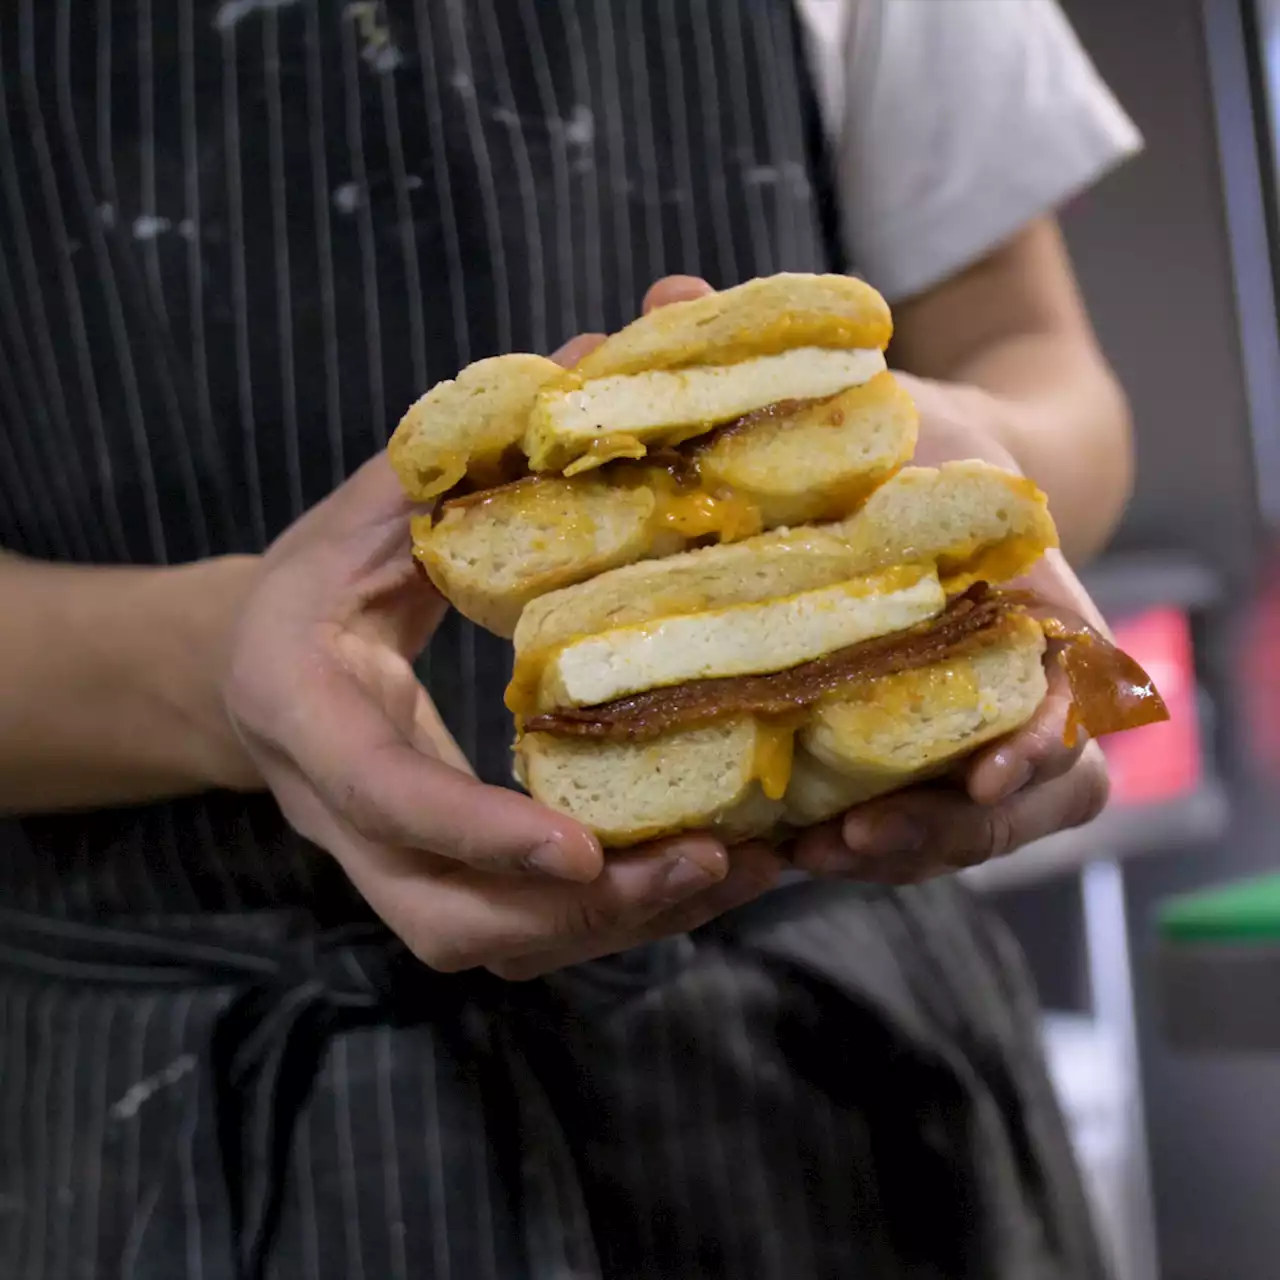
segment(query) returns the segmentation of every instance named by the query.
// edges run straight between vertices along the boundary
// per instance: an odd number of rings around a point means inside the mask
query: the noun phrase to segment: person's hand
[[[589,830],[520,794],[477,781],[411,668],[446,611],[446,604],[414,566],[407,525],[412,510],[384,456],[378,456],[282,536],[268,551],[233,638],[223,700],[234,727],[290,824],[337,859],[369,904],[424,962],[445,972],[484,965],[504,977],[525,978],[700,925],[770,887],[782,865],[764,846],[736,847],[731,858],[720,842],[696,833],[605,857]],[[679,281],[651,291],[648,307],[681,295]],[[596,339],[584,339],[560,355],[567,364]]]
[[[1050,657],[1048,665],[1049,693],[1032,721],[1019,732],[974,754],[948,781],[903,790],[852,809],[844,818],[804,833],[795,844],[793,858],[801,869],[863,881],[899,884],[914,882],[1008,854],[1039,838],[1090,821],[1100,813],[1108,798],[1108,774],[1102,751],[1079,730],[1070,746],[1065,741],[1071,694],[1062,668]],[[1014,460],[983,426],[987,399],[972,388],[956,388],[898,374],[920,410],[920,436],[914,460],[927,466],[962,458],[977,458],[1017,471]],[[1074,612],[1106,634],[1106,626],[1077,578],[1058,551],[1051,551],[1017,585],[1031,587],[1049,602]]]

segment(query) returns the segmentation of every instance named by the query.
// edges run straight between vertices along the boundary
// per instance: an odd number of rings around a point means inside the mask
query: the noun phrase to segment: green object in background
[[[1280,875],[1273,875],[1174,898],[1162,905],[1157,914],[1157,926],[1162,940],[1171,944],[1280,944]]]

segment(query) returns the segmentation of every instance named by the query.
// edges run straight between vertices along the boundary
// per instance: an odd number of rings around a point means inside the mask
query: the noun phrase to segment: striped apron
[[[952,882],[898,892],[801,884],[687,937],[522,986],[424,971],[372,918],[334,863],[290,832],[270,799],[215,795],[116,811],[0,823],[0,1276],[17,1280],[310,1280],[881,1277],[1092,1278],[1101,1272],[1079,1186],[1037,1046],[1034,1002],[1011,944]],[[720,285],[779,270],[841,270],[815,105],[790,0],[10,0],[0,17],[0,546],[57,561],[152,564],[261,548],[385,442],[389,425],[423,388],[475,358],[510,349],[548,351],[578,331],[617,329],[658,275],[688,271]],[[506,645],[453,618],[432,644],[425,673],[443,714],[483,778],[506,783],[510,727],[499,697],[511,660]]]

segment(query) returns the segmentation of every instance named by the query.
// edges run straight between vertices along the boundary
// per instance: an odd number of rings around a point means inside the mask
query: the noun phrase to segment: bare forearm
[[[956,379],[990,398],[983,410],[997,439],[1047,494],[1067,557],[1078,565],[1094,555],[1107,542],[1129,499],[1133,473],[1131,426],[1126,398],[1107,365],[1092,348],[1060,335],[1029,335],[1002,340],[955,370]]]
[[[256,776],[222,713],[218,685],[230,622],[253,582],[258,562],[251,558],[222,558],[174,568],[86,568],[46,564],[0,555],[0,812],[36,812],[137,802],[224,786],[253,788]]]
[[[1127,402],[1097,342],[1076,284],[1062,236],[1053,219],[1042,217],[970,269],[898,307],[894,355],[904,370],[947,384],[958,414],[984,428],[1047,493],[1066,554],[1078,564],[1104,545],[1124,507],[1132,480],[1132,445]]]

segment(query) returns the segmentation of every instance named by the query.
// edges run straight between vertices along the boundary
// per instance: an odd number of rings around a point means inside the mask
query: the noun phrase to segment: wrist
[[[186,765],[195,786],[243,791],[261,790],[264,784],[254,762],[235,731],[223,703],[223,689],[234,637],[243,609],[263,574],[260,556],[226,556],[201,561],[164,571],[168,581],[152,584],[165,592],[167,609],[180,611],[182,619],[175,631],[177,646],[170,656],[180,677],[166,694],[169,712],[185,724],[189,755]]]

